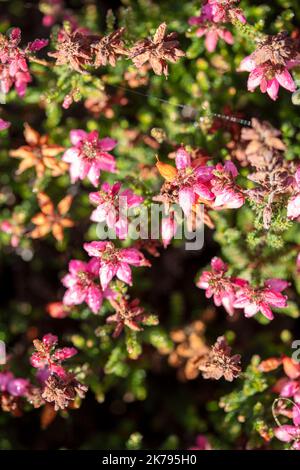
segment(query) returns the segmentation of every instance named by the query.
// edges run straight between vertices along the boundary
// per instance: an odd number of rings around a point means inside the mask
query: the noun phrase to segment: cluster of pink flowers
[[[298,168],[295,174],[294,179],[293,186],[294,192],[293,196],[289,199],[287,209],[287,215],[289,219],[297,219],[300,215],[300,168]]]
[[[300,364],[290,357],[284,356],[281,358],[270,358],[260,364],[260,369],[265,372],[268,372],[277,368],[282,365],[286,376],[279,379],[271,389],[280,397],[276,400],[274,410],[278,418],[279,415],[284,416],[292,420],[293,424],[284,424],[280,425],[274,429],[274,434],[276,438],[283,442],[291,444],[291,450],[300,450]]]
[[[36,340],[34,341],[34,345],[37,351],[32,354],[30,360],[31,365],[35,368],[39,369],[41,375],[45,381],[49,375],[54,374],[64,379],[67,375],[65,368],[61,365],[64,361],[72,357],[77,354],[77,350],[73,347],[65,347],[60,349],[56,349],[58,341],[58,337],[49,333],[43,336],[42,341]]]
[[[28,83],[31,82],[31,77],[28,66],[27,59],[28,55],[38,51],[48,44],[48,40],[44,39],[37,39],[27,45],[25,49],[22,49],[18,46],[21,40],[21,30],[18,28],[13,28],[10,32],[8,38],[2,35],[0,37],[0,91],[6,95],[14,84],[17,93],[20,97],[24,96]]]
[[[212,173],[213,167],[199,166],[192,166],[191,156],[182,148],[177,151],[175,160],[177,171],[177,183],[179,188],[178,199],[179,204],[186,216],[189,216],[193,206],[197,201],[200,198],[207,201],[211,201],[215,198],[210,187],[210,182],[212,178]]]
[[[78,305],[86,302],[93,313],[97,314],[101,307],[104,298],[108,299],[113,307],[118,307],[120,302],[125,304],[123,306],[130,308],[130,318],[126,316],[126,312],[118,313],[107,318],[108,323],[114,322],[117,317],[122,324],[124,320],[126,325],[133,329],[134,322],[130,320],[131,316],[140,316],[144,318],[142,314],[144,310],[142,307],[137,307],[138,303],[137,299],[132,304],[121,297],[118,297],[116,292],[108,286],[115,276],[120,280],[127,284],[132,285],[132,279],[131,266],[150,266],[150,262],[146,260],[142,252],[135,248],[117,248],[111,241],[95,241],[84,244],[84,248],[92,258],[88,263],[77,260],[71,260],[69,264],[69,273],[63,277],[62,282],[67,289],[63,298],[63,303],[55,303],[51,304],[51,310],[49,313],[57,318],[63,318],[70,312],[65,312],[65,307],[69,308],[74,305]],[[118,302],[114,302],[117,298]]]
[[[278,279],[270,279],[265,282],[263,287],[253,287],[244,279],[232,277],[227,275],[228,267],[220,258],[214,257],[211,262],[211,271],[204,271],[197,282],[198,287],[205,290],[207,299],[213,297],[216,306],[222,305],[229,315],[233,315],[235,308],[244,310],[244,313],[247,318],[251,317],[260,312],[269,320],[273,319],[272,307],[277,308],[284,308],[287,304],[287,297],[281,293],[288,285],[286,281]]]
[[[106,289],[111,281],[115,276],[120,280],[132,286],[132,275],[130,266],[150,266],[150,262],[146,260],[142,252],[135,248],[118,248],[110,241],[94,241],[89,243],[84,243],[84,249],[87,251],[88,255],[99,260],[98,272],[102,289]]]
[[[168,183],[170,187],[168,192],[178,194],[178,204],[182,209],[186,217],[189,217],[194,205],[198,203],[203,203],[216,210],[224,209],[239,208],[244,204],[245,200],[242,189],[236,183],[238,172],[233,162],[227,160],[224,165],[220,164],[213,166],[199,165],[196,160],[193,163],[190,155],[182,146],[176,153],[175,159],[176,169],[174,167],[174,177]],[[177,226],[176,217],[169,206],[169,202],[164,195],[154,198],[165,203],[167,215],[162,222],[162,238],[164,246],[168,245],[176,232]]]
[[[189,24],[192,26],[197,26],[196,35],[199,37],[205,36],[205,44],[206,48],[209,52],[213,52],[216,48],[219,39],[223,39],[228,44],[232,45],[234,41],[233,37],[230,31],[225,28],[223,24],[230,22],[235,19],[242,23],[246,23],[246,19],[241,9],[235,6],[240,0],[208,0],[203,5],[199,16],[194,16],[189,19]]]
[[[19,397],[26,396],[30,384],[29,380],[22,378],[17,378],[9,371],[0,372],[0,393],[6,393],[14,397]]]
[[[89,198],[91,202],[98,206],[93,212],[90,219],[95,222],[102,222],[106,221],[108,227],[115,230],[117,236],[121,239],[125,239],[128,234],[128,212],[129,210],[138,206],[143,202],[143,197],[136,195],[129,189],[120,190],[122,185],[120,182],[116,182],[112,185],[106,182],[101,185],[101,190],[96,192],[90,193]]]
[[[109,152],[116,146],[117,142],[110,138],[99,139],[99,135],[97,131],[93,131],[89,133],[80,129],[70,131],[70,138],[72,145],[72,147],[66,150],[63,156],[63,161],[70,163],[70,174],[72,183],[74,183],[78,180],[82,180],[87,177],[96,188],[99,184],[100,170],[116,173],[116,165],[114,157]]]

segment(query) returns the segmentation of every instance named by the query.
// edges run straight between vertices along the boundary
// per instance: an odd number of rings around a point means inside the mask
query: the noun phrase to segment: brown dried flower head
[[[289,37],[287,32],[281,32],[275,35],[270,35],[263,38],[259,43],[258,47],[255,52],[251,56],[254,61],[255,61],[256,65],[260,65],[268,61],[273,65],[278,66],[285,66],[288,61],[294,60],[299,52],[299,46],[298,41],[296,41],[290,37]]]
[[[115,68],[117,60],[120,56],[129,55],[125,48],[122,38],[125,28],[120,28],[106,36],[102,37],[97,43],[92,45],[92,49],[94,50],[95,54],[95,59],[94,64],[96,67],[103,66],[109,64]]]
[[[48,53],[49,56],[56,59],[56,65],[68,65],[72,69],[80,73],[85,73],[84,68],[87,65],[91,64],[92,59],[91,48],[91,44],[93,40],[93,37],[82,33],[77,30],[72,32],[70,32],[64,29],[65,30],[60,31],[56,45],[57,51]]]
[[[222,336],[217,339],[216,343],[212,347],[208,354],[203,357],[195,364],[202,373],[203,378],[207,379],[211,379],[218,380],[223,377],[228,381],[232,381],[239,376],[241,372],[240,361],[240,355],[235,355],[231,356],[231,349],[228,345],[225,338]]]
[[[199,320],[197,320],[186,326],[185,328],[173,330],[170,335],[176,346],[169,356],[168,361],[170,365],[179,369],[179,378],[185,380],[191,380],[196,378],[199,374],[199,370],[196,365],[198,360],[208,353],[208,348],[205,343],[204,332],[205,334],[205,326],[203,322]]]
[[[166,23],[162,23],[157,29],[154,35],[153,39],[144,39],[136,43],[129,51],[129,56],[137,68],[141,68],[144,64],[149,62],[155,74],[160,75],[164,74],[166,77],[168,74],[168,62],[176,63],[181,57],[185,56],[185,53],[179,48],[179,44],[176,33],[172,33],[166,34],[167,27]]]
[[[281,132],[273,127],[268,121],[260,121],[254,118],[251,122],[252,127],[243,128],[241,134],[241,140],[247,144],[245,151],[247,158],[251,165],[257,168],[263,168],[266,166],[265,155],[271,151],[272,152],[276,150],[283,152],[287,149],[284,143],[281,139]]]
[[[72,374],[68,374],[65,378],[59,377],[54,374],[49,377],[45,383],[44,389],[42,393],[42,398],[46,401],[54,404],[54,408],[56,411],[60,409],[64,409],[68,407],[77,397],[83,399],[88,389],[87,387],[76,380]]]
[[[131,301],[126,299],[122,297],[122,298],[117,301],[113,299],[110,300],[111,305],[116,309],[114,314],[107,317],[106,321],[108,324],[115,323],[116,325],[115,329],[113,333],[113,337],[115,338],[119,336],[125,327],[125,326],[134,331],[142,331],[143,329],[141,325],[149,322],[148,324],[154,325],[158,323],[157,319],[155,316],[148,314],[144,312],[144,308],[139,305],[140,303],[139,299],[135,299]]]
[[[284,159],[284,152],[286,147],[280,138],[281,134],[279,130],[275,129],[270,123],[266,121],[260,122],[256,119],[252,119],[252,128],[243,128],[241,136],[242,142],[246,143],[245,153],[248,162],[257,170],[248,175],[248,179],[256,183],[258,187],[247,191],[248,197],[254,202],[265,206],[263,210],[263,221],[265,229],[269,228],[271,223],[273,210],[273,204],[282,195],[289,193],[293,180],[294,168],[294,164]]]

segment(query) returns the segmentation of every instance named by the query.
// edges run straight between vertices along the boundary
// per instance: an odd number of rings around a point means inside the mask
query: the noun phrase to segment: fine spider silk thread
[[[173,103],[168,100],[155,96],[151,94],[145,93],[125,87],[120,85],[106,84],[107,86],[115,88],[134,94],[141,96],[150,98],[183,110],[189,110],[197,114],[198,114],[198,110],[195,108],[189,105],[177,104]],[[241,119],[233,116],[217,113],[211,112],[207,112],[206,116],[200,116],[199,120],[202,121],[206,118],[210,116],[215,117],[221,120],[237,123],[245,126],[252,127],[251,121],[245,119]]]

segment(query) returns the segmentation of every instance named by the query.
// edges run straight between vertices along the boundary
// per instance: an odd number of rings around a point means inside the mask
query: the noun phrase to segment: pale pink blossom
[[[243,284],[243,280],[231,277],[226,275],[228,268],[221,258],[215,257],[211,260],[211,271],[203,271],[200,277],[196,284],[198,287],[205,290],[205,294],[208,299],[212,297],[216,306],[223,306],[229,315],[233,315],[234,311],[234,303],[236,299],[236,285]]]
[[[233,19],[238,19],[243,25],[247,22],[245,17],[241,9],[235,6],[240,0],[209,0],[206,7],[206,11],[208,11],[208,6],[212,17],[212,20],[217,23],[222,22],[229,22]],[[205,6],[202,8],[205,9]]]
[[[99,139],[99,135],[97,131],[93,131],[89,133],[80,129],[70,131],[70,138],[72,145],[72,147],[66,150],[63,156],[63,161],[70,163],[70,173],[72,184],[78,180],[82,180],[87,177],[94,186],[98,186],[100,174],[101,170],[116,173],[116,166],[115,159],[109,152],[116,146],[117,142],[110,138]]]
[[[281,441],[287,443],[292,443],[292,450],[300,450],[300,408],[296,404],[293,408],[292,415],[293,421],[293,425],[282,425],[274,429],[274,433],[277,438]]]
[[[89,198],[91,202],[97,205],[97,207],[93,212],[90,219],[95,222],[102,222],[106,221],[108,227],[114,229],[118,237],[122,239],[126,238],[128,233],[128,212],[129,210],[138,206],[142,203],[143,197],[136,195],[132,190],[128,189],[121,190],[121,183],[117,182],[112,185],[106,182],[101,185],[101,190],[96,192],[90,193]]]
[[[122,281],[130,285],[132,284],[132,275],[130,265],[135,266],[150,266],[150,264],[139,250],[134,248],[116,248],[113,243],[108,241],[94,241],[89,243],[84,243],[84,248],[91,257],[99,258],[100,262],[98,272],[99,272],[100,282],[103,290],[106,289],[110,282],[115,276]]]
[[[287,217],[290,219],[297,219],[300,215],[300,167],[299,167],[296,172],[294,178],[293,189],[294,187],[294,195],[289,199],[287,207]]]
[[[178,171],[176,181],[178,185],[179,189],[178,195],[179,203],[186,217],[190,214],[192,207],[199,199],[210,201],[214,199],[214,195],[211,191],[210,182],[212,178],[212,167],[202,166],[193,166],[192,164],[190,155],[186,152],[184,148],[180,148],[177,152],[175,157],[176,167]]]
[[[238,172],[233,162],[227,160],[224,165],[218,163],[213,173],[214,177],[211,182],[212,186],[212,191],[215,195],[215,199],[213,203],[213,208],[238,208],[242,206],[245,202],[245,198],[240,187],[235,183],[235,179],[238,175]]]
[[[257,66],[251,55],[243,59],[239,67],[239,71],[246,71],[250,72],[247,85],[248,90],[252,92],[259,86],[262,93],[267,93],[271,99],[275,100],[278,98],[279,86],[281,86],[289,91],[293,92],[297,89],[295,83],[291,75],[288,70],[288,67],[274,65],[270,62],[266,62]]]
[[[100,265],[100,259],[92,258],[88,263],[78,260],[71,260],[69,264],[69,273],[62,278],[62,284],[68,288],[63,298],[63,303],[68,306],[77,305],[86,302],[89,307],[94,314],[98,313],[101,307],[104,298],[109,296],[109,291],[103,291],[99,285],[95,281],[98,277]]]
[[[239,289],[236,293],[236,299],[234,302],[234,307],[244,309],[245,316],[248,318],[254,316],[260,311],[267,319],[272,320],[274,317],[271,307],[279,308],[283,308],[287,306],[287,297],[281,293],[288,285],[286,281],[275,279],[271,279],[265,282],[265,287],[256,289],[248,284],[246,284]]]
[[[172,239],[175,235],[177,230],[177,225],[174,214],[172,211],[170,214],[162,219],[161,232],[162,240],[164,248],[166,248],[170,243]]]
[[[221,39],[225,41],[228,44],[233,45],[234,41],[233,37],[230,31],[226,30],[223,26],[219,26],[212,22],[207,22],[203,23],[201,17],[192,17],[189,21],[189,25],[196,26],[194,25],[200,26],[196,30],[196,36],[201,37],[205,36],[205,46],[208,52],[214,52],[217,46],[218,40]]]

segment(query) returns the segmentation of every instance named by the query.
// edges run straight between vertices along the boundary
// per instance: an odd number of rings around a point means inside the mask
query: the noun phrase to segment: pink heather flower
[[[300,166],[295,173],[294,182],[294,187],[295,195],[294,195],[289,199],[287,209],[287,217],[290,219],[297,219],[300,215]]]
[[[10,88],[14,85],[17,92],[20,97],[24,96],[26,91],[27,85],[31,80],[27,62],[27,55],[37,51],[44,47],[48,44],[48,40],[42,39],[37,39],[31,43],[30,42],[24,50],[18,47],[21,40],[21,30],[18,28],[13,28],[10,32],[8,38],[1,36],[0,41],[0,91],[5,94],[9,92]]]
[[[256,289],[247,284],[241,287],[236,293],[236,299],[234,302],[234,307],[244,309],[245,316],[248,318],[253,316],[260,311],[264,316],[271,321],[274,317],[271,307],[282,308],[286,307],[287,303],[287,296],[280,293],[288,286],[288,283],[279,279],[271,279],[265,282],[265,287]]]
[[[65,347],[61,349],[56,349],[57,344],[58,340],[57,336],[53,335],[49,333],[43,336],[42,341],[38,340],[34,340],[34,345],[37,352],[35,352],[31,355],[30,362],[32,366],[38,369],[47,369],[51,374],[54,373],[63,378],[66,376],[66,372],[64,368],[61,364],[65,360],[70,358],[77,354],[77,350],[73,347]]]
[[[173,212],[168,215],[168,216],[163,218],[162,220],[161,231],[162,240],[164,248],[166,248],[170,243],[170,242],[175,235],[177,230],[177,225],[174,214]]]
[[[15,397],[25,396],[29,386],[29,382],[27,379],[19,378],[15,378],[8,382],[7,389],[8,393]]]
[[[0,118],[0,131],[4,130],[10,127],[11,125],[11,123]]]
[[[116,170],[116,165],[114,157],[108,152],[116,146],[117,142],[110,138],[99,139],[99,135],[97,131],[93,131],[89,133],[80,129],[70,131],[70,139],[73,146],[64,152],[63,159],[64,161],[70,163],[70,174],[72,183],[76,182],[78,179],[82,180],[87,177],[94,186],[98,186],[100,174],[100,170],[107,171],[114,173]]]
[[[8,384],[14,377],[12,373],[8,371],[3,371],[5,372],[0,372],[0,392],[4,392],[8,390],[7,389]]]
[[[212,191],[216,197],[213,204],[213,208],[239,208],[244,204],[245,200],[244,196],[240,188],[235,184],[235,179],[238,175],[238,172],[233,162],[227,160],[224,165],[218,163],[213,173],[214,177],[211,182],[212,186]]]
[[[199,288],[203,289],[207,292],[205,294],[208,299],[212,297],[216,306],[224,305],[223,306],[229,315],[233,315],[234,311],[234,304],[236,297],[235,292],[236,284],[244,284],[242,280],[233,278],[225,275],[228,269],[227,265],[219,257],[214,257],[211,261],[211,271],[203,271],[200,277],[196,284]]]
[[[292,442],[292,450],[300,450],[300,409],[298,405],[294,405],[292,414],[293,420],[293,425],[282,425],[274,429],[274,433],[277,438],[278,439],[283,442],[288,443]]]
[[[15,248],[19,245],[21,236],[22,236],[24,229],[24,228],[21,224],[19,219],[18,221],[18,217],[13,215],[11,219],[12,220],[3,220],[0,224],[0,230],[7,234],[11,235],[10,243],[13,248]]]
[[[28,389],[30,383],[27,379],[19,378],[15,378],[13,374],[8,371],[4,371],[6,372],[0,372],[0,392],[6,392],[15,397],[25,396]]]
[[[212,450],[212,448],[208,440],[205,435],[201,435],[201,434],[196,437],[195,445],[192,447],[188,449],[190,450]]]
[[[200,166],[192,166],[191,158],[184,148],[180,148],[176,154],[175,161],[178,172],[176,181],[177,181],[179,188],[178,197],[180,206],[187,217],[190,213],[193,205],[197,202],[199,198],[209,201],[214,199],[214,196],[210,188],[210,181],[212,178],[212,167]]]
[[[100,260],[99,271],[100,282],[103,290],[105,290],[115,275],[122,281],[130,285],[132,284],[132,275],[130,265],[135,266],[150,266],[150,264],[139,250],[134,248],[116,248],[112,242],[104,241],[92,241],[94,242],[84,244],[84,249],[88,252],[89,256],[99,258]]]
[[[90,219],[95,222],[102,222],[106,221],[108,228],[114,228],[118,237],[122,239],[126,238],[128,233],[128,220],[127,213],[129,209],[136,207],[142,203],[143,197],[134,194],[130,189],[126,189],[120,192],[121,187],[121,183],[117,182],[112,185],[106,182],[101,185],[101,191],[90,193],[89,198],[91,202],[97,205],[97,207],[93,212]]]
[[[284,371],[287,376],[281,379],[276,383],[274,387],[274,391],[280,394],[281,397],[288,398],[292,398],[296,404],[300,405],[300,364],[296,362],[290,357],[284,356],[282,360]]]
[[[230,31],[226,30],[224,27],[218,26],[212,23],[208,23],[200,26],[196,31],[196,36],[201,37],[205,36],[205,46],[208,52],[214,52],[217,46],[218,40],[221,39],[225,41],[228,44],[233,45],[234,41],[233,37]],[[191,26],[196,24],[195,20],[191,18],[190,22]]]
[[[245,17],[241,9],[234,6],[235,4],[239,3],[239,0],[208,0],[206,8],[206,13],[208,10],[207,6],[208,6],[213,21],[217,23],[222,22],[229,22],[233,19],[238,19],[243,25],[247,22]],[[202,8],[205,9],[205,6]]]
[[[100,265],[100,260],[93,258],[87,263],[77,260],[71,260],[69,264],[69,274],[63,277],[62,282],[65,287],[67,287],[67,290],[63,298],[63,303],[67,306],[78,305],[84,302],[86,302],[89,307],[94,314],[98,313],[101,307],[104,297],[108,296],[110,292],[103,292],[100,286],[95,283],[95,278],[98,278],[98,276]]]
[[[249,71],[250,73],[247,86],[248,90],[252,92],[259,86],[262,93],[266,92],[273,100],[277,100],[279,88],[280,85],[293,93],[296,89],[296,85],[291,75],[288,70],[288,67],[280,66],[281,67],[275,66],[269,62],[266,62],[260,65],[256,65],[251,55],[243,59],[239,67],[239,71]]]

